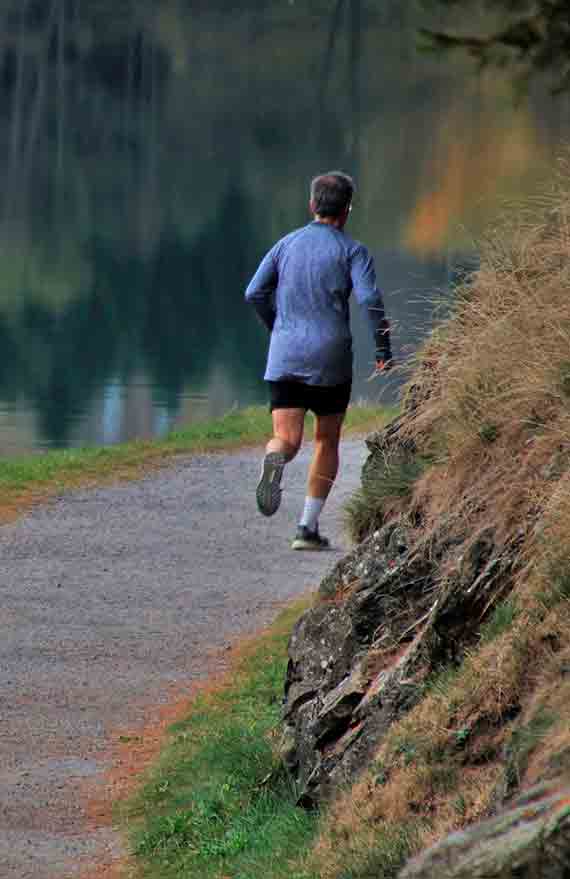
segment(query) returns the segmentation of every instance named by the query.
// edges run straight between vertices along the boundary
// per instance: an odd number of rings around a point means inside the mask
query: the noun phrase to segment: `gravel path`
[[[218,456],[200,456],[178,463],[140,481],[68,494],[0,531],[0,876],[4,879],[61,879],[78,875],[82,868],[120,851],[120,841],[111,828],[88,829],[85,788],[99,783],[109,769],[109,744],[118,729],[142,730],[157,707],[182,694],[191,695],[197,682],[212,670],[212,651],[270,621],[283,603],[315,586],[346,546],[341,527],[341,504],[358,483],[365,448],[362,440],[349,440],[343,445],[341,474],[323,518],[323,528],[338,549],[329,553],[294,553],[288,548],[302,500],[310,445],[287,470],[282,508],[270,521],[256,514],[253,490],[259,470],[258,450]]]

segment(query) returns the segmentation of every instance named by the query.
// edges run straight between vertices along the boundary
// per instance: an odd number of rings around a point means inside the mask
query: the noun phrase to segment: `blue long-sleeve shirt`
[[[389,328],[385,314],[382,296],[377,286],[374,262],[364,245],[351,239],[345,232],[329,224],[314,221],[279,240],[263,259],[245,293],[246,300],[252,304],[271,334],[265,379],[269,381],[298,380],[314,385],[331,386],[351,381],[353,364],[352,341],[350,326],[349,299],[352,292],[368,317],[375,339],[377,359],[391,360]]]

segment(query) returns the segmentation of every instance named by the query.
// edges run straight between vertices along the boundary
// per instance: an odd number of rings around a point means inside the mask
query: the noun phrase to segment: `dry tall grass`
[[[567,439],[570,417],[570,177],[567,191],[561,187],[548,199],[538,200],[531,214],[528,205],[490,231],[482,245],[480,267],[455,292],[454,315],[435,331],[420,353],[412,384],[415,394],[429,401],[419,407],[413,426],[425,437],[429,431],[444,439],[448,458],[456,461],[483,452],[498,439],[514,440],[523,430],[532,438],[546,433],[552,445]],[[543,215],[536,221],[537,211]]]

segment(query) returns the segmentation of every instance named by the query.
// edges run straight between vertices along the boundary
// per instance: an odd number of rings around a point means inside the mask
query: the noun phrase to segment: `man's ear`
[[[312,198],[309,203],[309,209],[311,214],[314,215],[317,213],[316,208],[316,204],[315,202]]]

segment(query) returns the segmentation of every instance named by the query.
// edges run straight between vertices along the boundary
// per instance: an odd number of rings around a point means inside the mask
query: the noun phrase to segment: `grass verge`
[[[218,688],[195,699],[187,718],[171,727],[169,741],[140,791],[125,805],[119,807],[121,822],[129,828],[135,860],[142,876],[153,879],[173,877],[189,879],[259,879],[311,879],[302,865],[302,854],[314,837],[319,817],[295,806],[296,792],[280,767],[277,752],[281,697],[287,659],[286,648],[292,627],[309,602],[298,602],[283,612],[267,633],[246,648],[231,676]]]
[[[132,442],[114,446],[56,451],[38,455],[0,459],[0,521],[8,521],[36,502],[65,490],[116,479],[127,479],[140,477],[151,468],[162,465],[177,455],[226,450],[259,444],[271,433],[271,416],[264,407],[251,407],[240,410],[234,410],[219,419],[195,423],[160,440]],[[353,406],[348,410],[346,428],[348,433],[370,430],[386,423],[395,415],[395,409],[366,406]],[[312,419],[307,421],[307,437],[312,436]]]

